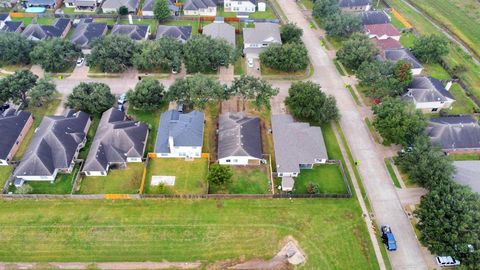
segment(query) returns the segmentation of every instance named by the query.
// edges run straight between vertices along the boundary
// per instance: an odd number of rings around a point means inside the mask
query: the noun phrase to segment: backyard
[[[32,187],[32,194],[70,194],[72,190],[74,180],[80,169],[77,164],[72,171],[72,173],[66,174],[58,174],[53,184],[49,181],[30,181],[24,183]],[[15,193],[15,186],[10,186],[9,191]]]
[[[307,188],[310,183],[314,183],[318,185],[320,193],[341,194],[347,194],[347,189],[343,181],[342,175],[339,166],[335,164],[322,164],[320,165],[315,165],[313,169],[303,169],[297,178],[295,178],[295,183],[293,193],[298,194],[308,194]]]
[[[271,186],[268,174],[268,165],[262,165],[260,166],[230,166],[231,170],[232,168],[233,175],[231,183],[224,188],[220,188],[215,186],[210,183],[209,188],[210,188],[209,193],[218,193],[241,194],[271,194]]]
[[[7,166],[0,166],[0,191],[4,187],[6,182],[10,176],[12,172],[13,167],[9,165]]]
[[[164,103],[160,109],[152,111],[145,111],[137,110],[132,108],[128,108],[128,112],[129,116],[131,116],[136,120],[144,123],[148,125],[150,130],[149,131],[146,148],[145,149],[145,153],[149,153],[154,151],[155,143],[158,130],[159,122],[161,113],[165,112],[168,108],[168,103]]]
[[[112,169],[109,171],[107,176],[100,176],[96,177],[92,176],[82,178],[80,189],[78,193],[87,194],[134,194],[138,193],[140,188],[144,167],[144,163],[128,163],[126,169]]]

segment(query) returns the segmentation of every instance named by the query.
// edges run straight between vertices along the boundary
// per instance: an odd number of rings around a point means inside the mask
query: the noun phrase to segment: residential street
[[[304,30],[303,40],[308,48],[315,72],[311,79],[321,85],[324,91],[336,97],[337,103],[342,116],[340,123],[354,157],[359,163],[358,168],[373,209],[376,221],[379,226],[385,224],[390,225],[398,242],[398,251],[389,252],[389,256],[393,269],[428,269],[421,255],[420,247],[417,241],[411,224],[403,209],[398,195],[389,176],[384,164],[383,157],[378,151],[358,110],[351,95],[345,87],[342,78],[338,73],[331,59],[325,50],[320,44],[319,33],[309,27],[310,23],[305,18],[297,4],[292,0],[278,0],[280,6],[290,21],[295,23]],[[287,91],[282,86],[281,91]],[[275,101],[273,106],[280,103]],[[281,97],[287,93],[281,93]],[[277,107],[274,111],[280,110]]]

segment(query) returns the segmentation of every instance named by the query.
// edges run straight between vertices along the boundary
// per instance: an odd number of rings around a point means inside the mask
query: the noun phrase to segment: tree
[[[364,62],[369,62],[373,60],[375,55],[378,53],[378,50],[366,35],[358,33],[351,36],[348,40],[344,42],[342,47],[338,50],[336,55],[339,61],[347,67],[352,69],[357,70],[360,65]]]
[[[328,35],[336,37],[346,37],[356,32],[360,32],[362,29],[362,24],[360,19],[358,16],[348,13],[343,13],[335,13],[328,16],[325,20],[325,29]]]
[[[260,59],[263,64],[268,67],[274,69],[287,72],[292,72],[306,69],[309,63],[308,52],[303,43],[288,43],[281,45],[277,44],[273,44],[266,48],[260,55]]]
[[[44,103],[50,101],[54,99],[57,93],[56,86],[50,79],[46,78],[42,78],[37,81],[37,85],[33,87],[29,94],[31,103],[38,107],[42,106]]]
[[[168,1],[170,0],[155,0],[154,8],[153,10],[155,18],[159,21],[162,22],[168,19],[171,15],[171,10],[170,12]]]
[[[245,100],[254,100],[254,103],[257,108],[261,108],[263,106],[270,108],[270,98],[278,94],[279,90],[277,88],[273,88],[271,84],[264,80],[251,76],[247,76],[243,75],[239,78],[235,78],[235,79],[230,88],[230,93],[235,95],[239,95],[243,100],[243,104],[245,108]]]
[[[312,12],[312,16],[322,19],[334,14],[338,14],[340,13],[340,9],[337,0],[315,0]]]
[[[82,54],[80,47],[66,39],[56,38],[51,38],[42,41],[38,43],[30,54],[31,59],[33,63],[38,64],[47,72],[59,72],[64,71],[69,68],[73,66],[75,62]]]
[[[21,35],[17,33],[6,32],[0,35],[0,64],[15,65],[19,64],[24,65],[30,63],[30,58],[29,53],[34,49],[34,43]]]
[[[373,122],[374,126],[382,136],[385,144],[400,144],[406,146],[410,146],[419,135],[423,134],[427,123],[422,113],[414,108],[413,104],[407,103],[397,98],[387,98],[382,101],[382,103],[373,107],[375,118]]]
[[[81,82],[78,86],[74,87],[72,92],[67,98],[66,106],[73,108],[77,110],[81,110],[93,114],[98,114],[102,113],[107,110],[113,106],[115,102],[115,98],[110,91],[109,86],[103,83],[85,83]]]
[[[23,104],[28,105],[27,95],[30,90],[35,86],[38,77],[28,70],[18,70],[14,74],[6,76],[5,78],[0,80],[0,101],[5,102],[10,100],[14,103],[22,102]]]
[[[131,106],[136,109],[145,110],[154,110],[160,108],[164,101],[164,95],[165,90],[163,85],[159,83],[159,81],[153,78],[147,77],[137,83],[134,90],[129,90],[127,93],[127,98]]]
[[[293,23],[288,23],[281,26],[280,31],[281,35],[281,39],[283,43],[289,43],[291,42],[296,43],[301,42],[301,38],[303,34],[303,30]]]
[[[182,55],[182,43],[176,39],[168,37],[164,37],[160,39],[155,41],[148,41],[142,42],[139,46],[139,48],[134,55],[133,62],[134,66],[140,70],[151,70],[160,69],[163,71],[169,71],[173,69],[179,71],[181,67]]]
[[[128,15],[129,11],[127,7],[125,6],[120,6],[118,10],[118,14],[124,16],[124,15]]]
[[[209,170],[208,179],[209,183],[212,183],[219,186],[224,185],[230,182],[233,175],[233,173],[230,167],[228,166],[223,166],[219,164],[215,163],[215,164],[211,165]]]
[[[220,84],[217,80],[202,74],[195,74],[197,75],[178,79],[170,86],[168,93],[168,97],[170,101],[175,101],[186,106],[187,108],[198,107],[203,108],[206,104],[208,102],[212,100],[219,101],[228,99],[229,95],[225,87]]]
[[[322,193],[320,191],[320,187],[318,183],[313,182],[309,182],[307,185],[307,193],[310,194],[318,194]]]
[[[104,72],[112,72],[116,73],[125,71],[127,68],[132,66],[132,60],[137,48],[135,43],[129,37],[118,35],[108,35],[94,41],[92,45],[91,54],[87,56],[87,61],[91,67],[95,67]]]
[[[437,35],[434,34],[426,36],[422,36],[415,40],[412,50],[413,54],[421,61],[424,63],[435,63],[440,61],[442,56],[446,55],[449,51],[448,46],[448,41],[444,37]]]
[[[293,83],[289,90],[289,96],[286,98],[285,103],[296,118],[314,121],[318,123],[327,123],[331,121],[338,120],[340,116],[338,109],[336,106],[336,101],[334,97],[329,95],[329,96],[322,92],[320,85],[314,83],[310,81],[298,82]]]
[[[184,46],[184,59],[187,72],[192,73],[200,72],[205,73],[215,70],[221,65],[228,65],[235,62],[237,54],[235,53],[235,49],[224,40],[222,39],[214,39],[209,36],[201,35],[196,35],[187,40]]]
[[[463,74],[468,71],[468,70],[466,66],[462,64],[457,64],[459,65],[456,65],[452,68],[451,73],[452,73],[454,77],[458,78],[459,77]]]

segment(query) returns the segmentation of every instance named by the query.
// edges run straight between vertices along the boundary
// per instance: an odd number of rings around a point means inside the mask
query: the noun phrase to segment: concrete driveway
[[[253,59],[253,67],[249,67],[248,64],[248,60],[249,59],[245,58],[246,74],[251,76],[258,77],[258,78],[261,77],[260,64],[260,63],[259,59]]]

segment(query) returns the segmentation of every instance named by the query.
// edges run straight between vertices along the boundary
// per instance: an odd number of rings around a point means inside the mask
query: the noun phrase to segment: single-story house
[[[250,13],[251,12],[255,12],[257,4],[257,0],[224,0],[224,11],[227,12],[246,12]]]
[[[129,13],[136,14],[138,10],[140,2],[139,0],[107,0],[102,4],[102,9],[103,13],[111,13],[118,12],[119,8],[123,6],[127,7]]]
[[[58,173],[70,173],[72,170],[80,149],[84,147],[86,140],[86,135],[91,124],[90,115],[80,111],[67,110],[63,116],[45,116],[36,131],[27,150],[19,164],[14,171],[13,175],[17,178],[20,185],[25,181],[47,181],[54,182]]]
[[[390,22],[390,17],[383,11],[365,11],[360,14],[360,17],[363,25],[383,24],[391,23]]]
[[[454,161],[453,163],[455,170],[454,181],[462,185],[469,186],[475,193],[480,193],[480,160],[467,160],[465,161]]]
[[[219,164],[228,165],[259,165],[263,159],[262,150],[262,145],[260,123],[260,119],[257,117],[253,117],[237,113],[225,113],[220,115],[219,119],[218,134],[218,160]]]
[[[394,39],[391,38],[383,39],[372,38],[371,40],[374,42],[375,46],[379,49],[380,53],[384,53],[385,50],[395,50],[403,48],[402,44],[398,41]]]
[[[209,36],[213,38],[222,39],[232,46],[235,47],[236,43],[235,34],[235,27],[222,21],[220,22],[216,22],[209,24],[204,27],[203,26],[203,31],[202,33],[207,36]]]
[[[104,112],[100,121],[88,155],[84,165],[82,171],[87,176],[106,176],[110,168],[117,167],[126,167],[128,162],[142,162],[149,130],[147,125],[136,121],[129,120],[123,112],[115,108],[111,108]]]
[[[339,7],[340,7],[342,11],[349,12],[361,12],[370,10],[371,6],[371,0],[339,0]]]
[[[76,44],[82,48],[88,48],[91,43],[96,39],[100,38],[106,34],[108,30],[108,27],[106,23],[97,23],[90,19],[82,19],[75,28],[70,40],[72,43]]]
[[[315,164],[325,163],[328,159],[327,152],[320,127],[311,126],[307,123],[299,122],[295,122],[292,116],[287,114],[271,115],[273,139],[276,161],[276,168],[277,176],[282,178],[282,184],[286,184],[281,189],[288,191],[292,190],[293,186],[293,177],[297,177],[302,169],[312,169]]]
[[[90,11],[92,12],[96,10],[97,6],[97,0],[65,0],[64,3],[66,7],[73,8],[80,11]]]
[[[183,113],[176,110],[170,110],[161,114],[156,141],[155,150],[157,157],[162,157],[166,158],[171,157],[178,158],[182,157],[187,158],[197,158],[201,157],[203,143],[204,125],[204,113],[195,110],[188,113]]]
[[[0,13],[0,29],[1,29],[5,26],[5,22],[11,21],[11,19],[9,13]]]
[[[150,25],[132,24],[117,24],[115,25],[114,25],[111,31],[112,36],[113,35],[122,35],[127,36],[133,40],[138,41],[144,40],[148,39],[148,38],[150,34]]]
[[[184,5],[183,8],[184,15],[197,16],[215,16],[217,11],[217,4],[216,0],[187,0]]]
[[[64,38],[68,33],[70,29],[72,24],[70,19],[63,18],[59,18],[54,21],[53,25],[49,25],[29,24],[22,33],[23,36],[30,40],[36,41],[41,40],[52,37],[57,37]]]
[[[403,48],[402,49],[390,50],[385,50],[382,55],[381,53],[380,59],[395,62],[395,63],[401,60],[405,61],[411,64],[412,66],[411,70],[413,75],[420,75],[423,69],[423,67],[417,59],[411,52],[410,50]]]
[[[384,40],[390,38],[399,41],[400,39],[401,34],[393,25],[389,23],[384,23],[386,24],[376,24],[366,25],[364,26],[364,30],[365,34],[369,36],[369,38],[376,38],[380,40]]]
[[[0,165],[8,165],[9,161],[13,158],[24,138],[31,126],[33,122],[33,118],[30,112],[22,111],[18,111],[15,109],[8,109],[0,113],[0,129],[1,133],[0,144]]]
[[[247,58],[258,59],[261,52],[266,48],[272,44],[282,44],[280,33],[280,25],[273,23],[256,23],[254,28],[243,28],[244,47],[243,51]]]
[[[433,144],[438,145],[447,153],[480,153],[480,126],[477,120],[471,116],[463,115],[458,116],[449,116],[430,119],[427,129],[427,133]]]
[[[190,38],[192,31],[192,27],[190,26],[173,26],[159,25],[157,28],[156,38],[157,40],[163,37],[168,37],[176,39],[183,43],[184,43]]]
[[[154,16],[154,7],[156,0],[146,0],[143,5],[142,10],[142,15],[145,16]],[[167,0],[168,6],[172,14],[178,14],[179,10],[179,8],[176,4],[175,0]]]
[[[442,82],[437,79],[431,77],[417,76],[419,77],[414,77],[407,89],[407,92],[402,95],[402,99],[414,103],[416,108],[428,113],[429,112],[436,112],[442,109],[449,109],[452,105],[455,100],[449,91],[443,86]]]
[[[63,1],[61,0],[27,0],[24,5],[25,5],[26,8],[31,7],[43,7],[47,9],[52,9],[58,7],[60,7]]]
[[[0,27],[0,32],[12,32],[21,33],[22,30],[24,25],[23,22],[19,21],[7,21],[3,24],[5,25],[1,28]]]

